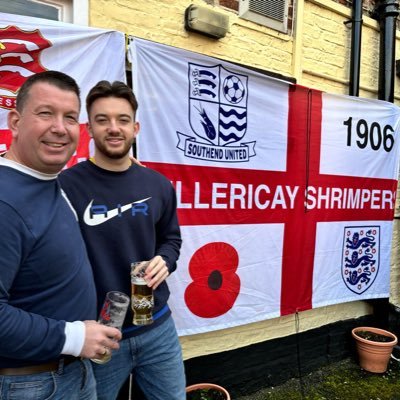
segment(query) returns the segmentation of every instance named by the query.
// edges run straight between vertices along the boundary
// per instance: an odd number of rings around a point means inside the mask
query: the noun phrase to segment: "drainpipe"
[[[393,103],[394,99],[394,84],[395,62],[395,48],[396,26],[396,21],[399,14],[399,5],[397,1],[393,0],[379,0],[376,11],[380,26],[380,46],[379,69],[379,75],[378,98]]]
[[[362,0],[354,0],[352,6],[352,21],[348,21],[352,23],[351,48],[350,73],[349,88],[349,95],[355,96],[359,96],[360,76],[360,66],[361,46],[362,20]]]
[[[379,76],[378,99],[394,103],[394,84],[395,62],[396,19],[399,14],[399,3],[395,0],[378,0],[375,12],[380,25],[380,39],[379,62]],[[377,325],[387,330],[390,323],[390,305],[388,297],[382,299],[376,299],[372,302],[373,308],[373,312]]]

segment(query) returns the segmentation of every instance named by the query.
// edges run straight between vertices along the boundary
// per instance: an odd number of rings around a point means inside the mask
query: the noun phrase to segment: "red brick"
[[[238,11],[239,7],[239,1],[237,0],[220,0],[220,6],[222,6],[233,10]]]

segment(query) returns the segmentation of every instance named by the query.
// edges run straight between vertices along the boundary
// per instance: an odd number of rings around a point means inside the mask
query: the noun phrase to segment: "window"
[[[88,0],[48,0],[0,0],[0,12],[15,14],[48,19],[58,21],[68,22],[88,26]]]
[[[239,5],[239,15],[240,17],[277,30],[285,33],[287,32],[288,10],[288,0],[240,0]]]

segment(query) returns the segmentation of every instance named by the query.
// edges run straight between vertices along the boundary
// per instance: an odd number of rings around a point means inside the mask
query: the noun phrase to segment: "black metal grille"
[[[284,22],[285,16],[285,0],[249,0],[249,10],[269,18],[272,18],[278,21]]]

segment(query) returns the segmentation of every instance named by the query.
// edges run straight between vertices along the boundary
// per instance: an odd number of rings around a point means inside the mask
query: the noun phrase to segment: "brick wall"
[[[207,3],[211,5],[217,5],[228,8],[233,10],[238,11],[239,5],[239,0],[203,0]],[[378,0],[363,0],[363,9],[365,13],[370,14],[375,8]],[[352,0],[332,0],[332,1],[343,5],[351,8],[353,2]],[[293,0],[291,0],[289,5],[293,6]]]
[[[208,4],[215,6],[220,6],[237,12],[239,9],[239,0],[203,0]],[[375,10],[380,0],[363,0],[362,5],[363,3],[363,11],[364,15],[368,16],[375,19]],[[292,26],[293,6],[296,0],[290,0],[289,5],[289,20],[288,22],[290,30]],[[354,0],[331,0],[331,1],[345,6],[351,9]],[[400,21],[398,25],[398,29],[400,29]]]

